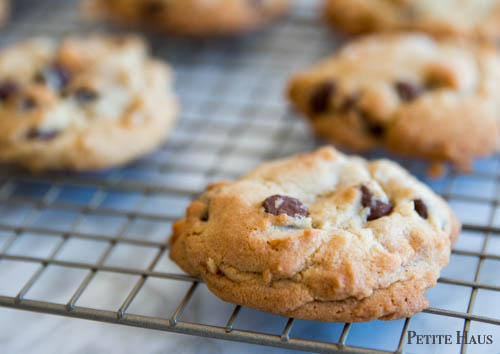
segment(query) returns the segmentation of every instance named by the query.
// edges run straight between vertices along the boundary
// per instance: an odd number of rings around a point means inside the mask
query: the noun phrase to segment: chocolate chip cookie
[[[11,46],[0,51],[0,162],[16,164],[35,171],[58,169],[77,170],[93,170],[121,165],[153,150],[164,141],[176,120],[177,102],[171,91],[171,79],[168,66],[164,63],[150,58],[144,40],[134,36],[95,36],[85,38],[68,38],[61,41],[45,38],[31,39]]]
[[[428,302],[424,296],[426,290],[435,284],[441,269],[448,263],[451,247],[459,232],[460,226],[446,203],[397,164],[387,160],[367,161],[358,157],[347,157],[329,146],[312,153],[266,163],[235,182],[224,182],[211,185],[203,195],[189,205],[186,218],[175,223],[170,241],[171,245],[170,257],[186,272],[204,280],[211,291],[223,300],[277,314],[311,320],[352,322],[379,319],[389,320],[409,316],[428,307]]]
[[[436,35],[455,35],[479,38],[500,38],[500,0],[479,1],[475,0],[441,0],[437,1],[433,0],[325,0],[325,14],[328,21],[337,27],[349,33],[360,33],[378,31],[413,30],[424,31]]]
[[[93,17],[99,17],[112,20],[120,23],[146,26],[157,30],[197,36],[218,35],[223,35],[253,30],[260,27],[284,14],[289,7],[289,0],[152,0],[88,0],[84,3],[88,13]]]
[[[436,40],[422,34],[379,34],[362,38],[345,45],[336,54],[310,69],[293,77],[289,86],[289,97],[294,106],[308,117],[313,128],[319,135],[345,147],[356,150],[365,150],[381,145],[403,155],[427,158],[436,161],[449,161],[466,171],[474,158],[496,152],[500,137],[500,56],[496,48],[486,43],[481,44],[452,39]]]
[[[0,26],[1,28],[6,21],[9,13],[9,5],[8,0],[0,0]]]

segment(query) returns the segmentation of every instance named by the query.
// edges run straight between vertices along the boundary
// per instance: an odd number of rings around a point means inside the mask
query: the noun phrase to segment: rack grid
[[[464,232],[453,251],[451,263],[437,284],[459,289],[458,307],[448,306],[441,296],[451,296],[449,290],[442,290],[431,298],[431,307],[420,314],[400,322],[401,327],[395,334],[395,346],[389,350],[351,342],[353,324],[343,324],[335,341],[304,338],[295,334],[296,320],[290,317],[279,332],[241,329],[237,324],[243,308],[232,305],[225,324],[217,325],[185,320],[183,314],[203,285],[200,281],[184,274],[171,264],[161,269],[160,264],[167,262],[168,245],[166,241],[172,222],[183,215],[185,207],[210,181],[235,178],[264,161],[311,149],[322,143],[313,139],[303,121],[288,109],[283,93],[287,77],[292,73],[311,64],[336,48],[343,38],[324,27],[317,19],[317,1],[297,1],[296,8],[288,18],[266,31],[243,37],[228,39],[186,39],[149,34],[154,54],[168,60],[175,70],[177,89],[183,108],[179,124],[166,145],[156,153],[122,169],[96,173],[33,175],[5,168],[0,173],[0,279],[21,264],[32,264],[30,271],[17,271],[15,277],[24,280],[12,295],[4,295],[0,285],[0,306],[18,309],[144,328],[306,351],[353,353],[405,352],[408,330],[419,321],[418,316],[434,316],[459,320],[460,331],[489,330],[499,333],[500,313],[492,307],[480,304],[498,300],[500,278],[494,270],[500,260],[500,211],[498,207],[500,191],[500,155],[479,161],[471,174],[464,176],[450,171],[440,180],[428,180],[425,176],[425,164],[419,161],[398,160],[447,199],[464,223]],[[59,35],[109,29],[87,24],[79,18],[76,2],[63,0],[31,1],[15,1],[13,18],[0,36],[0,46],[37,34]],[[185,290],[168,315],[143,315],[132,312],[134,301],[152,279],[171,280],[185,284]],[[85,294],[101,273],[134,276],[133,286],[121,295],[122,301],[117,308],[105,308],[83,301]],[[45,281],[44,275],[54,267],[61,269],[77,269],[84,273],[78,284],[64,301],[38,298],[30,294]],[[91,244],[90,253],[98,257],[79,260],[77,252],[64,252],[75,242]],[[52,242],[44,255],[34,254],[33,250],[48,239]],[[472,352],[476,349],[465,344],[458,347],[459,352]],[[113,254],[124,252],[121,262],[113,262]],[[169,299],[169,286],[159,295]],[[134,264],[134,258],[139,258],[143,264]]]

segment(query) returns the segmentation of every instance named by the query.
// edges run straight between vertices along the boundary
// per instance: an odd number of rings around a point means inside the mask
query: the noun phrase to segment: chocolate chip
[[[359,99],[359,94],[354,94],[349,96],[341,103],[340,110],[344,112],[346,112],[351,110],[355,108],[357,103]]]
[[[371,135],[378,138],[382,137],[385,133],[385,128],[382,124],[375,122],[373,118],[367,113],[361,110],[360,109],[357,113],[361,119],[366,131]],[[340,106],[340,111],[344,113],[350,112],[355,110],[360,97],[360,93],[356,93],[349,96],[347,96]]]
[[[373,195],[365,185],[361,185],[360,190],[361,188],[362,195],[361,202],[362,206],[366,208],[366,207],[370,208],[370,213],[367,218],[368,222],[374,220],[390,214],[393,209],[392,203],[386,203],[377,199],[375,199]]]
[[[61,64],[55,63],[48,66],[36,75],[35,80],[40,83],[43,83],[57,91],[62,91],[66,87],[69,82],[71,78],[71,74],[69,70]]]
[[[372,135],[378,138],[382,137],[385,133],[385,127],[382,125],[374,123],[374,124],[369,125],[368,130],[370,133]]]
[[[209,213],[208,206],[204,214],[202,215],[201,220],[201,221],[206,222],[209,220]]]
[[[335,93],[337,88],[335,81],[331,80],[323,83],[316,87],[312,94],[309,104],[312,113],[315,114],[325,113],[328,110],[331,96]]]
[[[37,101],[32,97],[31,96],[22,97],[19,103],[18,109],[22,111],[29,111],[36,108],[38,105]]]
[[[87,88],[78,88],[73,94],[73,95],[78,102],[84,104],[88,103],[97,99],[98,98],[98,94],[94,90]]]
[[[375,122],[373,118],[368,114],[362,111],[358,113],[361,118],[365,129],[370,135],[371,135],[378,138],[382,137],[385,133],[385,128],[382,124]]]
[[[11,97],[18,92],[20,88],[18,84],[11,80],[6,80],[1,82],[0,83],[0,102],[8,100]]]
[[[411,101],[413,100],[422,94],[424,90],[420,85],[406,81],[399,81],[395,83],[396,92],[397,91],[400,98],[404,101]]]
[[[264,208],[265,212],[274,215],[286,214],[293,217],[298,216],[307,216],[308,212],[307,207],[303,203],[296,199],[291,197],[278,195],[274,195],[264,200],[262,204]]]
[[[427,219],[428,217],[428,211],[427,207],[423,201],[422,199],[415,199],[414,202],[414,206],[415,210],[423,219]]]
[[[162,13],[165,9],[166,8],[166,4],[164,1],[160,0],[146,0],[148,1],[144,1],[141,7],[141,12],[144,16],[148,18],[157,16]]]
[[[26,134],[26,138],[29,140],[49,141],[55,138],[59,135],[60,132],[56,130],[42,130],[37,128],[33,128]]]
[[[383,202],[379,200],[375,200],[375,204],[371,207],[371,211],[367,218],[368,221],[371,221],[380,218],[389,214],[390,214],[393,209],[393,208],[392,204]]]

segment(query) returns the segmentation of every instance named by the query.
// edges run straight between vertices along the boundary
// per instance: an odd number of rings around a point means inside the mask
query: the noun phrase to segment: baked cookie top
[[[32,169],[91,169],[109,167],[126,162],[152,149],[162,142],[175,119],[177,104],[171,92],[171,81],[168,67],[163,63],[150,58],[144,41],[137,37],[108,37],[95,35],[87,38],[68,38],[61,41],[45,38],[37,38],[18,43],[0,51],[0,161],[17,163]]]
[[[494,0],[369,0],[325,0],[325,14],[328,19],[343,30],[352,33],[359,33],[373,31],[420,30],[439,35],[458,35],[485,38],[498,38],[500,34],[500,0]]]
[[[466,170],[472,158],[491,153],[497,149],[500,136],[499,129],[500,107],[500,57],[496,48],[488,44],[480,44],[459,40],[436,40],[422,34],[398,34],[374,35],[359,39],[344,46],[336,54],[310,69],[293,77],[289,87],[289,95],[293,104],[310,118],[315,129],[321,134],[344,146],[360,150],[382,144],[399,153],[453,162]]]
[[[289,7],[290,0],[153,0],[86,0],[83,5],[90,17],[106,18],[120,23],[141,25],[158,30],[197,36],[229,34],[248,31],[260,27],[286,12]]]
[[[362,321],[383,317],[397,317],[421,310],[426,304],[423,294],[426,288],[432,286],[439,275],[439,270],[448,263],[451,246],[458,233],[459,225],[446,203],[397,164],[387,160],[367,161],[358,157],[347,157],[329,146],[315,152],[263,164],[237,181],[211,185],[204,194],[188,207],[186,218],[175,225],[171,241],[171,257],[188,273],[203,278],[211,290],[225,300],[275,313],[319,320]],[[361,311],[333,311],[348,302],[359,305],[380,290],[388,289],[394,284],[414,281],[426,283],[417,294],[402,294],[416,299],[396,308],[384,306],[365,308]],[[321,302],[328,303],[332,306],[324,311],[312,310]]]

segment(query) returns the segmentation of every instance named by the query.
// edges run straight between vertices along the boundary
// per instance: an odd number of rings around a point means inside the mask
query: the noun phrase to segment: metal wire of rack
[[[432,333],[441,330],[429,328],[429,317],[453,319],[462,331],[500,331],[500,314],[496,308],[481,304],[498,302],[500,279],[494,270],[500,260],[500,213],[498,208],[500,191],[500,155],[480,161],[470,175],[463,176],[450,172],[441,180],[428,182],[449,201],[464,222],[464,233],[453,251],[451,264],[439,279],[437,288],[445,287],[436,297],[437,307],[431,298],[431,307],[423,313],[399,322],[398,330],[390,332],[394,342],[391,348],[380,348],[359,341],[363,326],[346,323],[337,328],[337,339],[305,338],[300,334],[301,322],[292,318],[286,320],[278,332],[242,328],[239,322],[243,308],[234,305],[224,316],[227,322],[217,325],[184,319],[185,313],[197,295],[202,303],[209,294],[198,295],[204,285],[171,265],[161,268],[160,264],[167,262],[167,237],[171,223],[182,215],[187,204],[210,181],[236,177],[263,161],[312,148],[318,144],[310,136],[303,122],[288,111],[282,96],[286,78],[296,70],[307,66],[332,50],[338,44],[338,37],[317,23],[314,2],[303,1],[289,18],[266,32],[237,39],[191,40],[151,36],[155,54],[166,58],[174,67],[177,79],[177,90],[182,99],[183,111],[178,127],[165,146],[155,154],[122,169],[98,173],[41,175],[35,176],[12,170],[0,171],[0,306],[11,308],[157,330],[306,351],[352,353],[401,352],[420,349],[406,345],[408,330],[422,326]],[[40,2],[16,1],[14,19],[1,35],[0,45],[40,33],[58,35],[96,29],[80,22],[74,1],[54,0]],[[171,313],[143,315],[133,311],[135,301],[153,280],[184,283],[184,292],[171,304]],[[134,277],[132,284],[116,308],[103,308],[82,300],[101,273]],[[84,273],[65,300],[41,299],[31,293],[44,282],[45,274],[54,268],[79,270]],[[10,296],[2,292],[2,278],[12,270],[15,264],[35,266],[15,275],[22,280]],[[75,256],[64,257],[65,250],[87,242],[95,258],[80,260]],[[400,161],[423,179],[424,168],[420,162]],[[33,254],[33,249],[50,238],[50,244],[45,255]],[[456,307],[442,300],[443,291],[448,298],[452,292],[458,294]],[[127,249],[121,263],[112,261],[113,255]],[[458,347],[460,352],[473,351],[473,347],[464,344]],[[161,296],[170,299],[169,287],[164,287]],[[136,257],[142,259],[140,266],[133,262]]]

